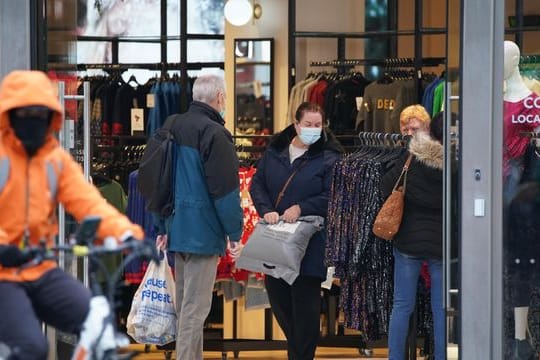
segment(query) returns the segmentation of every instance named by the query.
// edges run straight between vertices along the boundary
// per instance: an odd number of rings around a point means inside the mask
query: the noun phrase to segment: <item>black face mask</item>
[[[28,155],[31,157],[35,155],[38,149],[42,147],[45,141],[51,121],[52,113],[48,108],[33,106],[26,108],[20,108],[14,109],[9,112],[9,117],[10,123],[17,137],[22,143]],[[29,111],[24,111],[28,109]]]

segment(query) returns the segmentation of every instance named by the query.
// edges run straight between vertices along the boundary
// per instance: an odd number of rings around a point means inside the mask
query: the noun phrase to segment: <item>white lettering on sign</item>
[[[532,108],[540,109],[540,97],[533,98],[529,97],[524,100],[524,106],[528,109],[534,109]]]
[[[511,122],[515,124],[522,123],[540,123],[540,114],[532,115],[534,114],[524,115],[520,114],[518,115],[512,115],[511,120]]]

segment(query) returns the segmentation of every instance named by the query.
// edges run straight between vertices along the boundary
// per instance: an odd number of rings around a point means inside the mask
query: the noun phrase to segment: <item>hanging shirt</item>
[[[400,81],[400,79],[388,84],[373,82],[365,88],[362,105],[356,119],[356,129],[359,131],[396,133],[400,133],[400,121],[399,119],[401,111],[407,106],[415,103],[415,94],[413,90],[414,83],[409,80]]]
[[[444,106],[445,86],[446,82],[445,81],[441,81],[435,88],[433,98],[433,106],[431,114],[432,116],[433,117],[440,112],[444,110]]]
[[[436,88],[443,80],[442,78],[437,78],[431,83],[425,89],[422,101],[422,104],[428,113],[428,114],[432,114],[433,110],[434,92]]]
[[[370,82],[360,75],[355,75],[336,82],[327,88],[325,95],[325,104],[324,109],[329,128],[336,134],[350,134],[355,132],[355,124],[358,111],[357,100],[364,96],[364,91]]]

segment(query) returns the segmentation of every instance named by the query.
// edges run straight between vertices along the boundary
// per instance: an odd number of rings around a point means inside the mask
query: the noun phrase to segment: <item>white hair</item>
[[[225,92],[225,83],[223,77],[218,75],[212,74],[198,76],[194,83],[192,91],[193,96],[193,100],[202,102],[207,103],[211,103],[216,100],[219,92]]]

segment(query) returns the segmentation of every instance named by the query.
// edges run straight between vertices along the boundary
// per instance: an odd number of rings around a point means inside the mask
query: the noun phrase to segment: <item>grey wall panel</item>
[[[462,192],[461,207],[461,291],[460,316],[461,322],[460,359],[474,360],[487,359],[495,360],[502,359],[502,177],[502,142],[503,78],[504,2],[488,0],[462,0],[461,95],[461,142],[462,146],[461,173],[461,188]],[[485,203],[485,216],[479,216],[474,213],[474,199],[483,199]],[[482,175],[478,181],[475,177],[476,168]]]
[[[6,74],[15,69],[29,69],[31,64],[30,37],[30,0],[0,0],[0,78],[3,78]]]

